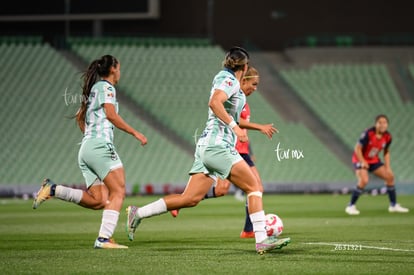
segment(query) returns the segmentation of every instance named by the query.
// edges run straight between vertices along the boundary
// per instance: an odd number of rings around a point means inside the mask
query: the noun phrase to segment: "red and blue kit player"
[[[236,144],[236,150],[241,154],[249,154],[249,142],[239,142],[239,140]],[[247,102],[246,103],[241,113],[240,118],[246,120],[246,121],[250,121],[250,108]],[[244,131],[247,133],[247,129],[241,129]]]
[[[352,160],[358,182],[356,187],[351,196],[351,199],[349,204],[344,211],[350,215],[358,215],[360,212],[355,205],[359,197],[368,183],[369,179],[369,173],[372,173],[385,181],[386,187],[390,202],[389,212],[395,212],[406,213],[410,210],[401,206],[396,201],[396,195],[393,172],[390,166],[390,147],[392,140],[392,135],[387,131],[389,121],[386,115],[380,114],[375,119],[375,126],[364,131],[361,136],[356,145],[353,153]],[[381,161],[379,154],[383,149],[384,162]]]

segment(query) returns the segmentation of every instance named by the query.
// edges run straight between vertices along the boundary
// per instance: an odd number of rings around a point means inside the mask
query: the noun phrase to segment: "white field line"
[[[356,248],[354,247],[359,247],[367,249],[385,250],[392,251],[410,252],[414,252],[414,250],[410,249],[403,249],[384,247],[368,246],[362,245],[338,243],[334,243],[316,242],[308,242],[303,244],[313,245],[332,246],[339,247],[337,246],[344,247],[351,247]],[[347,249],[343,249],[341,250],[345,250]],[[340,250],[342,249],[337,249]]]

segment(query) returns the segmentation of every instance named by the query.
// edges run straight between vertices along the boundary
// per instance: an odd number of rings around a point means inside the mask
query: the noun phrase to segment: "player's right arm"
[[[365,169],[369,168],[369,165],[365,159],[363,153],[363,147],[367,145],[369,141],[369,137],[368,130],[365,130],[361,135],[357,143],[354,148],[355,155],[356,155],[358,160],[361,165],[361,168]]]
[[[228,98],[227,94],[223,91],[218,89],[216,89],[211,97],[209,102],[209,106],[215,115],[222,121],[228,125],[233,121],[234,121],[232,117],[229,115],[224,107],[224,103]],[[232,129],[240,142],[247,142],[248,138],[244,131],[236,124]]]
[[[361,169],[362,168],[366,169],[369,168],[369,165],[365,159],[362,152],[362,148],[363,148],[362,144],[358,142],[355,146],[354,151],[361,165]]]

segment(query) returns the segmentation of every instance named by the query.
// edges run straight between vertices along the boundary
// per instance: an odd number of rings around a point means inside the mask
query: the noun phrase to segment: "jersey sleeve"
[[[387,150],[388,150],[392,142],[392,138],[391,134],[388,134],[388,139],[384,149]]]
[[[213,86],[213,90],[221,90],[225,92],[228,98],[229,98],[239,90],[238,86],[238,82],[237,79],[232,76],[224,76],[226,77],[221,77],[216,79],[214,82]]]
[[[116,100],[115,93],[116,93],[115,89],[112,85],[106,84],[102,86],[102,90],[100,92],[99,90],[98,102],[99,100],[99,105],[101,106],[106,103],[110,103],[111,104],[116,105]]]
[[[361,134],[359,140],[358,138],[358,143],[362,146],[366,146],[368,144],[369,140],[368,130],[365,131]]]
[[[249,114],[248,114],[246,106],[247,104],[243,107],[241,114],[240,113],[240,118],[245,120],[249,120]]]

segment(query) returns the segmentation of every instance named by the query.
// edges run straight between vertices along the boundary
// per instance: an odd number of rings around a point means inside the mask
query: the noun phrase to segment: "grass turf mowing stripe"
[[[352,251],[331,251],[334,247],[304,243],[360,244],[366,246],[394,248],[409,250],[414,248],[414,212],[403,214],[388,213],[388,200],[386,196],[363,196],[357,205],[363,213],[357,217],[349,216],[343,211],[349,200],[349,195],[276,195],[264,194],[265,212],[278,214],[285,224],[281,237],[292,237],[292,243],[282,249],[260,256],[256,254],[254,239],[240,239],[239,235],[245,220],[245,206],[231,196],[202,201],[198,207],[182,210],[176,219],[168,213],[144,220],[138,229],[135,242],[129,242],[125,232],[125,212],[121,211],[120,218],[114,237],[118,243],[129,246],[129,249],[112,251],[92,249],[100,224],[103,211],[93,211],[55,199],[49,200],[38,209],[32,210],[32,200],[5,199],[0,206],[0,269],[2,274],[34,273],[39,274],[177,274],[181,275],[192,274],[313,274],[414,274],[413,253],[405,251],[393,251],[364,248]],[[124,206],[135,204],[140,206],[155,200],[160,196],[136,196],[126,198]],[[400,195],[398,201],[404,206],[414,210],[414,196]]]

